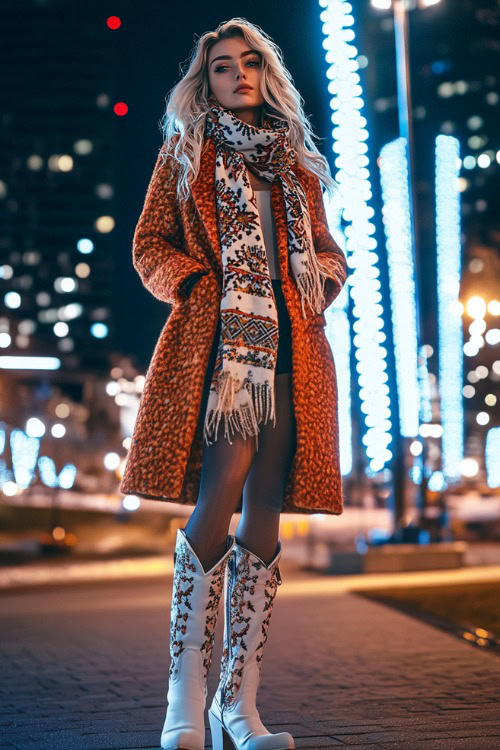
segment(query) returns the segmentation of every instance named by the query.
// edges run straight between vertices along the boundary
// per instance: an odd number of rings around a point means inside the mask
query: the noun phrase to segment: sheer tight
[[[267,565],[274,559],[277,550],[280,517],[286,483],[296,448],[296,426],[293,405],[291,373],[278,373],[275,377],[276,411],[276,427],[271,421],[260,425],[258,452],[253,437],[244,438],[237,432],[231,437],[232,445],[224,436],[224,428],[221,420],[216,441],[211,445],[203,444],[201,481],[197,503],[185,528],[186,535],[205,570],[209,570],[220,560],[226,549],[226,542],[230,521],[242,496],[241,518],[236,531],[236,541],[256,555]]]

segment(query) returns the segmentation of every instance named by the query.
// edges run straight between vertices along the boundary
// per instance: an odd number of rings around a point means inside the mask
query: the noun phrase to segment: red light
[[[128,107],[126,103],[122,102],[116,102],[113,108],[114,113],[119,116],[123,116],[127,114],[128,112]]]
[[[115,16],[111,16],[109,17],[108,17],[106,22],[108,27],[113,30],[114,30],[118,29],[121,25],[121,20],[119,17]]]

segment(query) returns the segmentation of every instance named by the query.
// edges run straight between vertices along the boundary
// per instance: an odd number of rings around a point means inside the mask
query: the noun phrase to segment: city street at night
[[[270,732],[291,731],[299,748],[352,747],[403,750],[493,750],[500,746],[500,724],[498,720],[498,685],[500,673],[499,657],[405,614],[347,591],[347,577],[323,577],[307,574],[288,563],[282,566],[283,585],[274,606],[258,700],[259,711]],[[171,592],[172,577],[93,583],[15,591],[3,595],[0,619],[2,672],[1,749],[36,750],[114,750],[158,748],[158,729],[164,717],[169,658],[167,608]],[[208,688],[207,708],[215,690],[220,659],[223,617],[220,611]],[[212,746],[207,728],[206,747]]]
[[[332,747],[386,750],[500,750],[500,0],[192,0],[188,4],[157,0],[15,0],[0,3],[0,549],[0,750],[296,750]]]

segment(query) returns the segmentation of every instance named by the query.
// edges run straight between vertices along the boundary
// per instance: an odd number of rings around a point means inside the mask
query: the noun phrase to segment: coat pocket
[[[189,298],[191,294],[193,289],[196,285],[202,276],[206,275],[209,272],[203,271],[199,271],[189,276],[182,284],[182,288],[187,298]]]

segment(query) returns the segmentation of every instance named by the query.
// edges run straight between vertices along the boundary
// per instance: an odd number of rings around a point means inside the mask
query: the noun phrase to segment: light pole
[[[409,227],[414,273],[416,333],[418,348],[422,347],[422,329],[419,286],[418,284],[420,255],[418,251],[418,235],[416,221],[414,158],[413,116],[411,95],[408,30],[408,13],[416,7],[423,8],[437,4],[441,0],[371,0],[371,5],[378,10],[392,10],[394,19],[398,113],[400,137],[405,138],[408,170],[408,193],[410,218]],[[396,525],[398,526],[407,505],[406,499],[407,487],[405,459],[406,443],[400,434],[394,463],[394,496]],[[426,484],[424,475],[426,447],[420,433],[418,437],[422,444],[422,479],[418,488],[418,505],[420,526],[424,517],[426,502]]]

